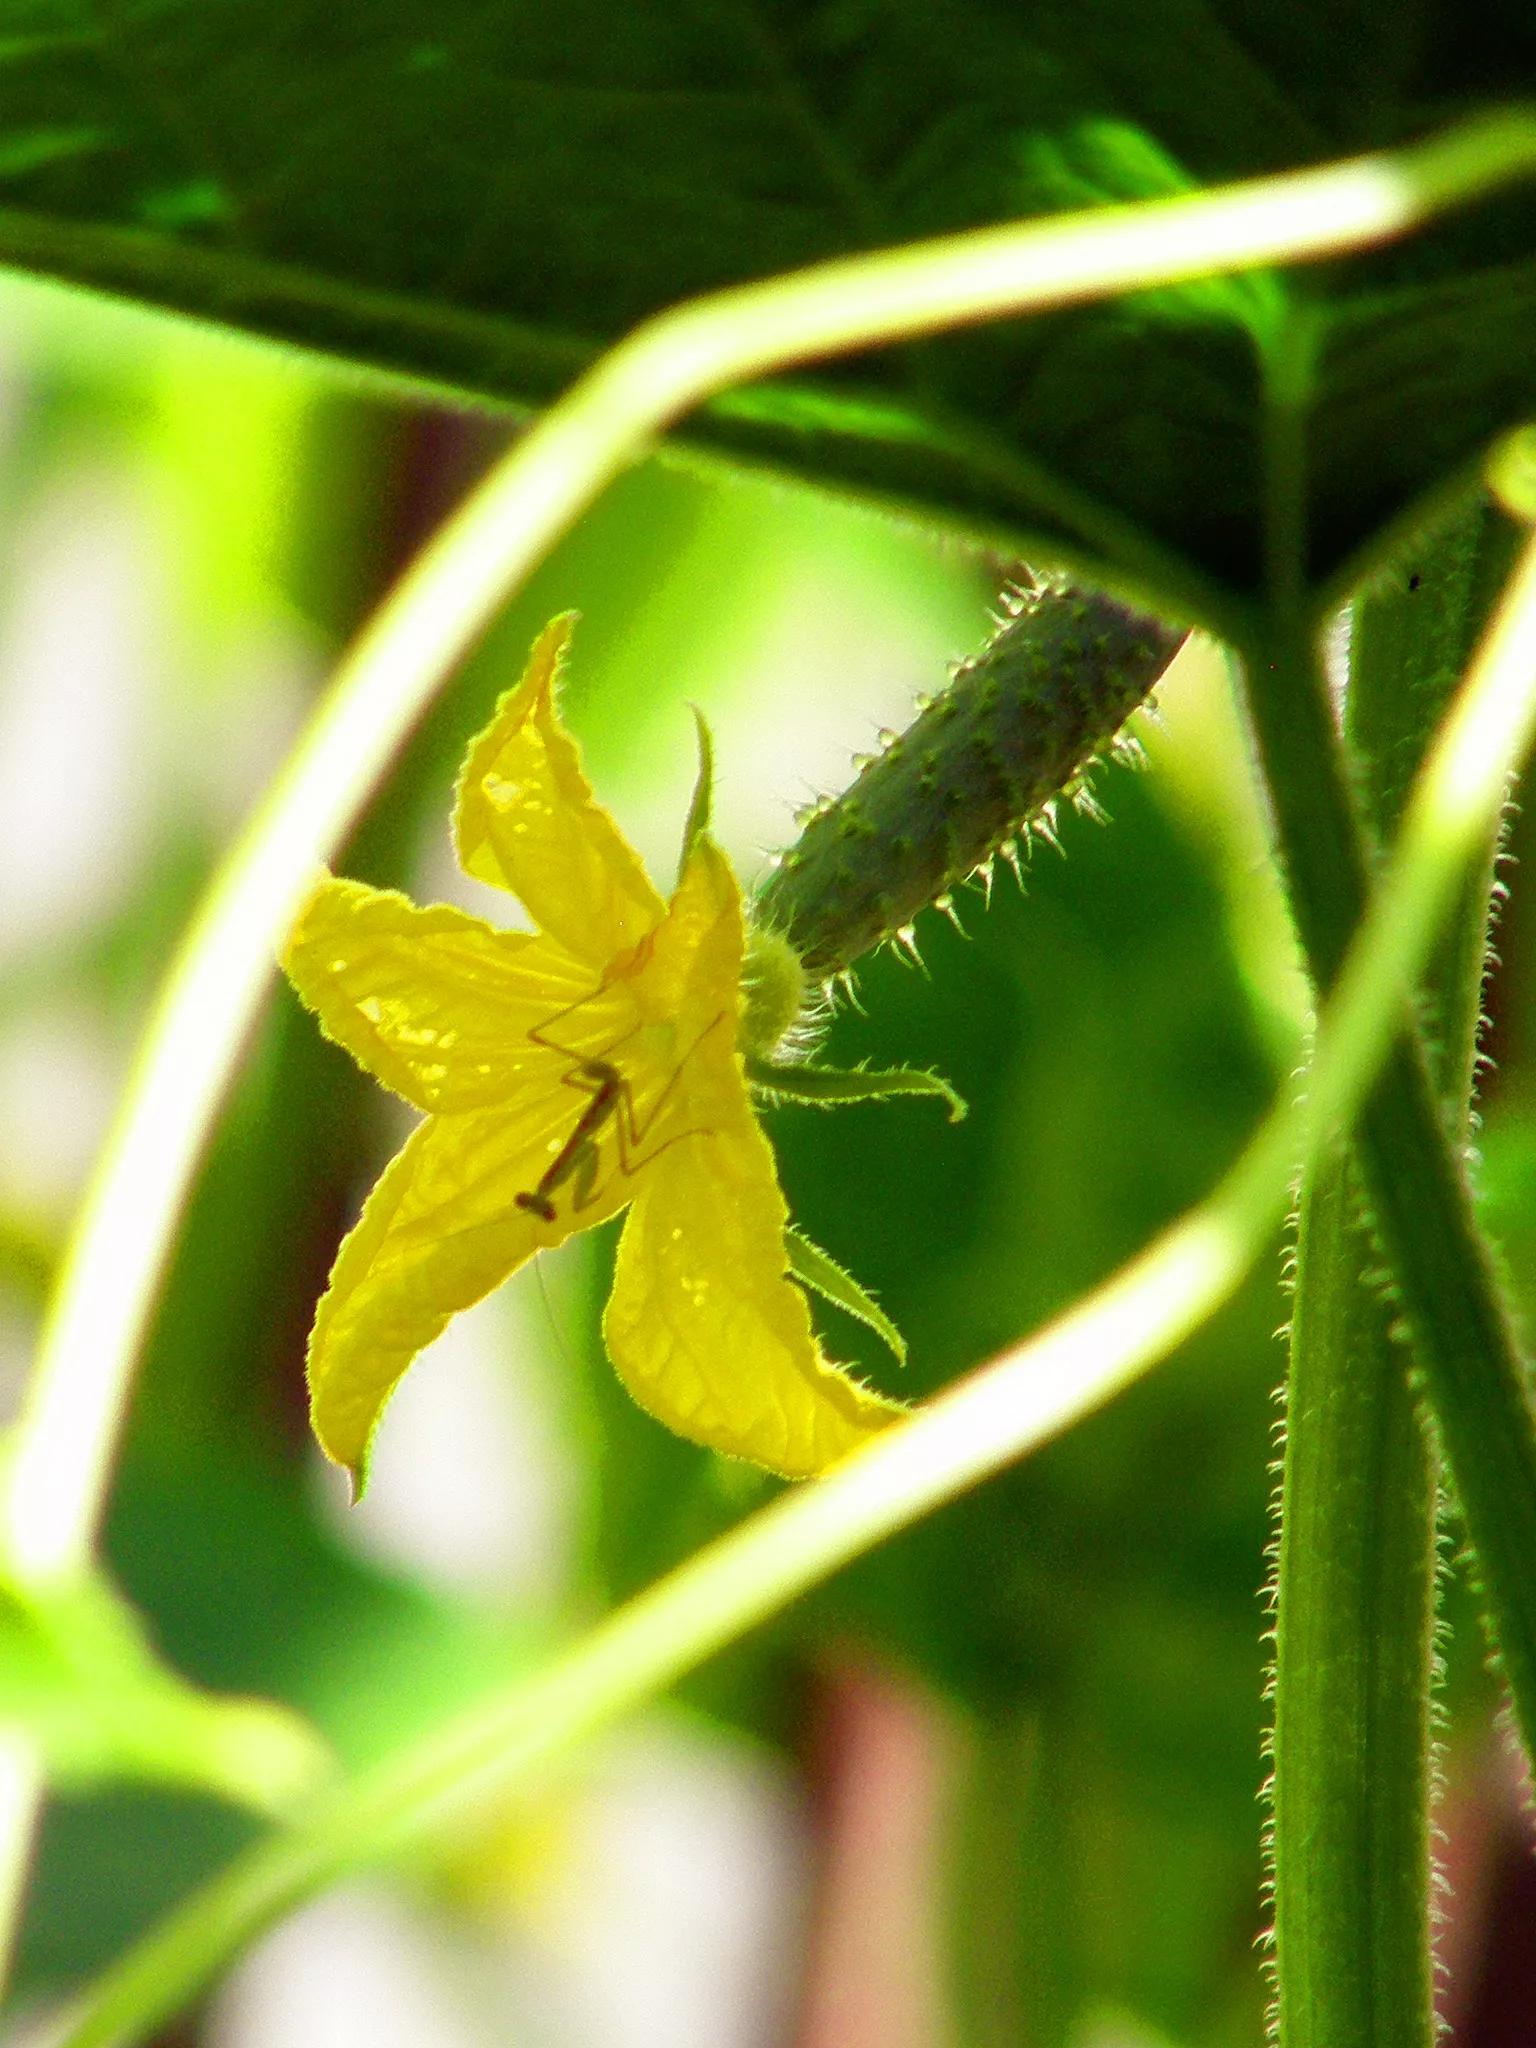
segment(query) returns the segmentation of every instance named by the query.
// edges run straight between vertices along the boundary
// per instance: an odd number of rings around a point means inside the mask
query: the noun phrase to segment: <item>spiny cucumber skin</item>
[[[956,670],[950,687],[863,769],[846,793],[812,816],[758,893],[754,917],[787,937],[812,980],[836,976],[879,942],[902,934],[918,914],[1045,814],[1052,800],[1076,788],[1082,773],[1154,687],[1185,635],[1102,594],[1053,586],[1025,596],[983,649]]]

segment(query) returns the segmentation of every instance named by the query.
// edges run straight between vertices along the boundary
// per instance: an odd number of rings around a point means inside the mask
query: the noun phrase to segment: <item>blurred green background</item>
[[[883,1549],[502,1815],[303,1912],[243,1963],[175,2039],[249,2048],[364,2042],[1067,2048],[1257,2043],[1264,1555],[1283,1304],[1278,1250],[1237,1303],[1152,1380],[1048,1453]],[[418,410],[292,357],[55,293],[7,284],[0,317],[0,1384],[13,1408],[41,1298],[156,980],[214,859],[277,761],[347,633],[499,444],[481,422]],[[353,1513],[305,1439],[303,1337],[337,1240],[402,1127],[396,1111],[276,988],[198,1191],[140,1384],[110,1513],[109,1562],[172,1663],[202,1684],[291,1702],[350,1763],[377,1756],[646,1582],[770,1492],[770,1482],[672,1440],[626,1402],[596,1343],[611,1240],[573,1245],[452,1328],[389,1411],[367,1506]],[[912,1344],[906,1379],[858,1327],[826,1317],[832,1347],[890,1388],[921,1397],[1089,1288],[1209,1186],[1301,1055],[1305,1016],[1221,660],[1192,649],[1165,688],[1149,773],[1104,772],[1109,828],[1068,819],[1064,853],[960,901],[967,938],[930,912],[920,931],[926,973],[877,957],[833,1025],[829,1058],[938,1065],[972,1104],[961,1128],[923,1102],[770,1117],[792,1209],[882,1299]],[[1000,566],[823,496],[660,459],[616,486],[538,577],[422,729],[340,866],[372,881],[488,907],[451,869],[446,804],[459,752],[550,613],[582,610],[566,710],[600,791],[665,881],[694,772],[690,701],[709,713],[719,749],[718,825],[745,879],[793,832],[792,814],[980,641]],[[224,1859],[255,1824],[214,1801],[100,1782],[65,1787],[51,1805],[15,1998],[18,2030]],[[1447,1827],[1459,1898],[1448,1939],[1459,2041],[1527,2039],[1497,2032],[1509,1793],[1472,1630],[1453,1587]],[[1536,1072],[1531,917],[1516,880],[1494,989],[1483,1186],[1528,1304],[1536,1237]]]

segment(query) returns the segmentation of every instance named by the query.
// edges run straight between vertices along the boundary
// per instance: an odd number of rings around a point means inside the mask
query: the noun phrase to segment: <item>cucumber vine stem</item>
[[[1358,1218],[1358,1186],[1347,1147],[1335,1145],[1308,1177],[1298,1229],[1277,1583],[1270,1872],[1274,1909],[1273,1991],[1279,2048],[1433,2048],[1428,1800],[1436,1484],[1421,1417],[1408,1387],[1402,1350],[1387,1334],[1388,1310],[1360,1277],[1370,1246]]]
[[[1275,1918],[1275,2013],[1281,2048],[1431,2048],[1434,2040],[1430,1818],[1437,1472],[1388,1307],[1363,1273],[1380,1258],[1360,1225],[1358,1173],[1343,1144],[1317,1159],[1304,1185],[1298,1230],[1276,1589],[1271,1865]],[[1506,533],[1481,506],[1400,560],[1357,606],[1352,623],[1345,729],[1359,767],[1359,787],[1378,836],[1389,841],[1410,776],[1453,692],[1491,598],[1490,575],[1507,563]],[[1491,830],[1424,983],[1439,1026],[1434,1052],[1448,1117],[1465,1128],[1484,957],[1494,834]]]
[[[1477,1559],[1485,1616],[1528,1753],[1536,1754],[1536,1494],[1536,1428],[1525,1371],[1488,1251],[1477,1228],[1462,1167],[1444,1125],[1423,1049],[1404,1003],[1397,1035],[1359,1114],[1356,1141],[1372,1225],[1386,1253],[1394,1302],[1407,1328]],[[1324,994],[1332,988],[1369,892],[1366,853],[1311,616],[1287,607],[1246,664],[1247,697],[1295,918],[1314,983]]]

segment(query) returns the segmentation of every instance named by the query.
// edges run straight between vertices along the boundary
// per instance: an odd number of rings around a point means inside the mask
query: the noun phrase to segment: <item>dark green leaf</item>
[[[890,0],[715,0],[637,10],[612,0],[383,0],[361,11],[297,0],[147,0],[134,7],[6,0],[0,14],[0,260],[276,335],[500,402],[542,403],[608,342],[663,305],[734,281],[919,235],[1281,169],[1391,142],[1536,87],[1536,31],[1513,4],[1463,11],[1442,0],[1360,0],[1277,9],[1262,0],[1109,0],[1099,6],[946,0],[915,9]],[[699,430],[776,465],[1142,569],[1177,556],[1238,587],[1259,575],[1263,444],[1249,315],[1254,290],[1302,294],[1322,311],[1308,527],[1314,572],[1333,571],[1394,516],[1536,407],[1536,201],[1522,192],[1382,253],[1271,285],[1199,286],[966,335],[723,402]]]

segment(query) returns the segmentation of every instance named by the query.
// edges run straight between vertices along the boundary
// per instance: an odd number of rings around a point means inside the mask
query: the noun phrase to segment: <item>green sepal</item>
[[[906,1366],[907,1346],[899,1330],[869,1293],[826,1252],[793,1226],[786,1226],[785,1239],[791,1276],[804,1287],[815,1292],[873,1330],[891,1350],[899,1365]]]
[[[851,1103],[905,1095],[930,1095],[945,1101],[951,1124],[963,1120],[969,1111],[965,1101],[944,1077],[922,1069],[840,1069],[808,1064],[782,1063],[751,1057],[746,1062],[747,1077],[753,1088],[775,1099],[829,1108]]]
[[[692,707],[697,729],[699,765],[696,781],[685,824],[680,861],[680,871],[684,867],[699,836],[709,830],[711,819],[714,757],[711,731],[701,710],[696,705]]]

